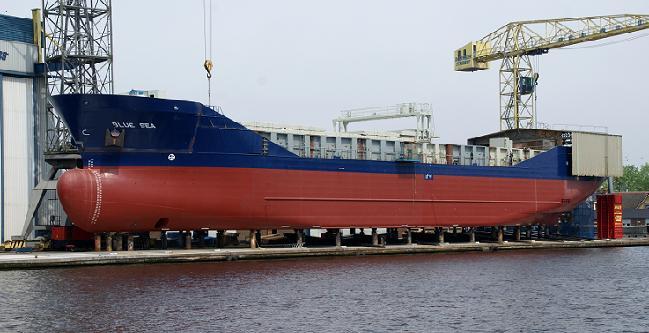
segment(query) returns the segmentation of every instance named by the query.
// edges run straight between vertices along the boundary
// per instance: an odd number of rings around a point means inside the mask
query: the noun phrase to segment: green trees
[[[624,166],[624,176],[614,179],[614,187],[616,191],[649,191],[649,163],[645,163],[645,164],[639,167],[634,165],[628,165]]]

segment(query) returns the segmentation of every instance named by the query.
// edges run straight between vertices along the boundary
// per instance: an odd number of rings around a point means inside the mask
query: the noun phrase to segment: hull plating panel
[[[58,192],[65,211],[76,225],[90,232],[112,231],[191,230],[204,228],[217,229],[319,228],[378,227],[486,226],[540,223],[552,223],[554,215],[570,210],[594,191],[601,181],[566,180],[411,174],[385,174],[254,168],[194,167],[137,167],[133,166],[70,170],[59,179]]]

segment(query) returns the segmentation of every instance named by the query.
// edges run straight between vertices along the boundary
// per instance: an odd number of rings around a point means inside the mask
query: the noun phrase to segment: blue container
[[[595,239],[595,212],[593,208],[593,203],[590,201],[586,201],[577,206],[572,212],[571,217],[568,219],[563,221],[560,226],[559,231],[561,235],[585,239]]]

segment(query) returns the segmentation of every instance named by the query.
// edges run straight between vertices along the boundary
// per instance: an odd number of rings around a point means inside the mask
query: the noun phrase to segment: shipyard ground
[[[217,249],[211,248],[184,250],[179,249],[165,250],[117,251],[111,252],[55,252],[7,253],[0,254],[0,269],[40,269],[45,268],[96,265],[138,264],[223,261],[242,260],[263,260],[308,257],[342,256],[381,255],[438,253],[481,251],[483,252],[509,250],[573,248],[594,248],[640,246],[649,246],[649,238],[626,238],[614,240],[567,241],[545,240],[527,240],[515,242],[493,243],[450,243],[438,245],[424,245],[420,244],[402,245],[390,245],[382,247],[363,247],[359,246],[347,247],[297,247],[275,248],[233,248]]]

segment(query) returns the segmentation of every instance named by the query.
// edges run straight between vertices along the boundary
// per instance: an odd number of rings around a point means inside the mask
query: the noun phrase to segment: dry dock
[[[419,244],[405,245],[391,245],[383,247],[324,247],[280,248],[259,248],[255,249],[243,248],[209,249],[179,250],[154,250],[103,252],[54,252],[8,253],[0,254],[0,269],[29,269],[72,266],[165,263],[213,261],[250,260],[260,260],[307,257],[330,256],[389,255],[480,251],[487,252],[491,251],[533,249],[622,247],[633,246],[649,246],[649,238],[633,239],[574,241],[528,241],[497,243],[455,243],[439,245],[423,245]]]

